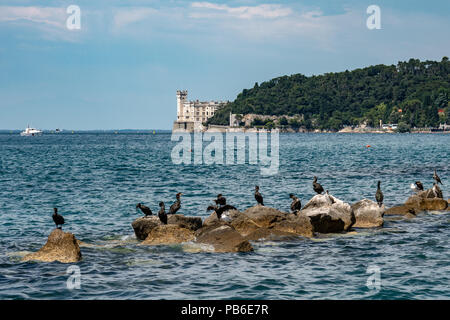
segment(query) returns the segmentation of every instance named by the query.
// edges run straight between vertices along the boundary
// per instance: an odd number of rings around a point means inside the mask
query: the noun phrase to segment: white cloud
[[[232,17],[244,19],[249,19],[257,17],[262,18],[267,18],[271,19],[289,16],[292,14],[292,10],[290,8],[284,7],[280,5],[270,4],[266,4],[255,6],[249,6],[231,7],[227,5],[220,5],[207,2],[195,2],[191,4],[191,7],[201,9],[206,9],[210,12],[198,12],[192,13],[191,17],[195,18],[199,18],[216,17],[218,12],[226,15]]]
[[[139,8],[133,8],[119,9],[115,11],[114,16],[114,23],[115,27],[121,27],[146,19],[154,14],[158,14],[158,10],[151,8],[141,7]]]
[[[67,15],[64,8],[46,7],[35,7],[5,6],[0,6],[0,22],[15,22],[13,21],[22,22],[30,22],[34,23],[47,25],[59,28],[65,28],[65,20],[67,19]]]

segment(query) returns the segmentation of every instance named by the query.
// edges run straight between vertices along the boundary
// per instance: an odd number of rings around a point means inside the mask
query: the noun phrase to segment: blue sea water
[[[168,134],[65,134],[28,137],[0,133],[0,299],[450,299],[450,212],[426,212],[413,219],[387,216],[384,228],[369,230],[358,229],[346,234],[320,235],[312,239],[299,238],[291,241],[268,241],[252,242],[255,252],[221,254],[201,251],[193,245],[139,246],[130,223],[141,214],[135,211],[135,203],[143,202],[156,212],[158,201],[172,202],[176,192],[183,192],[181,214],[207,217],[205,210],[217,193],[223,193],[229,202],[242,210],[254,205],[253,191],[255,184],[260,185],[265,205],[288,211],[290,203],[288,193],[298,194],[304,205],[313,195],[312,176],[317,175],[321,184],[335,196],[350,203],[366,198],[374,199],[377,179],[381,181],[387,207],[402,203],[411,195],[410,184],[419,179],[427,187],[431,187],[433,170],[437,170],[443,181],[444,196],[450,196],[450,135],[436,134],[280,134],[280,172],[273,176],[262,176],[258,165],[174,165],[171,159],[172,143]],[[63,230],[73,232],[78,239],[93,246],[82,247],[83,260],[76,264],[81,270],[81,289],[67,289],[67,268],[72,264],[20,262],[24,254],[38,250],[54,227],[50,214],[56,205],[67,220]],[[381,290],[370,290],[366,284],[371,266],[380,268]]]

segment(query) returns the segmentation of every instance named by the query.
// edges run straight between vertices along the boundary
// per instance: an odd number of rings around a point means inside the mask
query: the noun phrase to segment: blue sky
[[[176,89],[188,89],[190,99],[211,100],[233,100],[242,89],[274,77],[299,73],[309,75],[348,70],[375,64],[392,64],[411,58],[437,60],[450,55],[449,30],[450,0],[419,1],[415,0],[328,1],[320,0],[274,1],[150,1],[139,0],[121,1],[116,0],[24,1],[0,1],[0,129],[20,129],[29,124],[44,129],[64,128],[69,129],[170,129],[176,116]],[[73,3],[81,8],[81,30],[66,29],[66,8]],[[381,8],[381,30],[370,30],[366,27],[367,7],[374,4]]]

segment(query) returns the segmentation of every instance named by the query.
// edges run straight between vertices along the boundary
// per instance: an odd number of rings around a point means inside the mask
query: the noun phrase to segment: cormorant
[[[152,215],[153,215],[153,214],[150,208],[146,206],[141,204],[142,203],[138,203],[136,206],[136,209],[138,209],[138,208],[143,212],[146,217]]]
[[[384,197],[380,187],[381,183],[381,181],[378,181],[378,186],[377,191],[375,197],[377,202],[380,208],[383,204],[383,201]]]
[[[437,199],[438,198],[439,198],[443,199],[443,195],[442,191],[439,187],[437,183],[433,183],[433,187],[432,189]]]
[[[233,206],[229,205],[225,205],[220,207],[216,206],[210,206],[207,208],[207,212],[211,210],[213,210],[215,211],[218,218],[220,220],[223,213],[229,210],[238,210]]]
[[[424,189],[423,184],[419,181],[417,181],[413,184],[411,184],[411,189],[416,192],[423,191],[424,191]]]
[[[170,206],[169,210],[169,214],[175,214],[181,207],[181,202],[180,198],[182,194],[183,193],[177,193],[176,196],[176,201]]]
[[[159,205],[160,209],[158,213],[158,216],[161,222],[162,223],[166,225],[168,217],[166,212],[165,211],[165,206],[164,202],[160,202]]]
[[[63,216],[58,214],[57,211],[59,210],[56,208],[54,208],[54,214],[52,216],[54,222],[56,226],[56,228],[61,229],[62,229],[62,226],[65,222]],[[59,228],[58,226],[59,224]]]
[[[291,206],[290,207],[291,211],[295,214],[297,214],[297,212],[301,210],[301,203],[300,199],[297,198],[294,194],[290,194],[289,196],[292,200]]]
[[[439,184],[443,185],[440,178],[437,174],[436,169],[434,172],[433,178],[436,182],[437,184],[441,183]]]
[[[321,184],[317,183],[317,178],[318,177],[314,176],[313,184],[313,188],[316,193],[318,194],[322,194],[324,191],[323,186],[322,188]]]
[[[216,205],[217,204],[221,206],[227,205],[226,204],[226,198],[221,195],[223,194],[218,194],[217,197]]]
[[[257,202],[263,206],[264,206],[263,199],[263,198],[259,191],[259,186],[255,186],[255,191],[254,195]]]

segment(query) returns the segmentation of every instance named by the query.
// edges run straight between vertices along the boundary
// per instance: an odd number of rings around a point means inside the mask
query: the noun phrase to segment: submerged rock
[[[381,208],[376,202],[366,199],[364,199],[356,203],[351,206],[355,216],[356,221],[353,227],[360,228],[368,228],[379,227],[383,226],[384,222],[383,218],[385,211],[384,204]]]
[[[146,217],[141,217],[132,222],[132,226],[136,235],[139,240],[145,240],[154,228],[158,227],[163,225],[157,216],[148,216]],[[175,225],[181,228],[184,228],[192,231],[196,231],[202,227],[202,221],[200,217],[187,217],[180,214],[170,215],[169,213],[168,218],[168,225]]]
[[[231,226],[223,222],[218,221],[215,223],[211,223],[196,231],[196,238],[195,242],[198,243],[210,245],[214,247],[215,252],[248,252],[253,251],[252,245],[237,231]]]
[[[58,261],[64,263],[72,263],[80,261],[82,257],[80,249],[77,240],[73,234],[68,232],[64,232],[59,229],[54,229],[49,236],[46,244],[37,252],[26,255],[21,261],[32,261],[51,262]]]
[[[195,239],[194,231],[174,224],[169,224],[165,225],[160,225],[150,230],[150,232],[145,240],[140,244],[145,245],[149,245],[172,244],[176,244],[191,241]]]
[[[348,204],[328,194],[314,196],[305,206],[300,212],[300,215],[303,215],[309,218],[313,227],[314,232],[325,233],[335,233],[349,230],[354,224],[356,220],[352,207]]]

